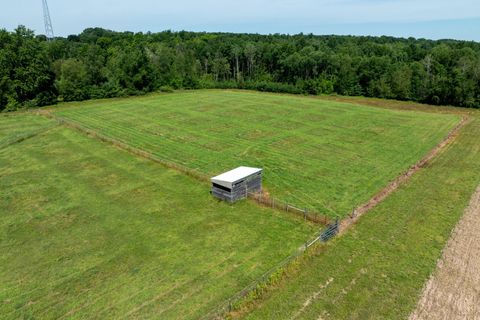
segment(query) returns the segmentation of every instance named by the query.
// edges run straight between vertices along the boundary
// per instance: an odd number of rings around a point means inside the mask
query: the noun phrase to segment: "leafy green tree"
[[[222,55],[217,55],[217,56],[212,62],[212,71],[214,75],[215,79],[215,81],[223,80],[223,81],[227,80],[230,74],[230,65],[226,57],[220,56]]]
[[[89,96],[88,88],[89,80],[87,68],[83,62],[73,58],[61,61],[58,61],[60,71],[58,76],[57,87],[60,95],[64,101],[86,100]]]
[[[251,78],[253,78],[254,77],[256,57],[257,53],[257,46],[250,42],[246,44],[244,50],[244,54],[246,58],[246,62],[247,68],[246,74]]]
[[[392,96],[397,99],[404,100],[408,100],[412,98],[412,71],[408,65],[400,65],[392,72],[391,77],[391,90]]]
[[[137,45],[131,45],[125,48],[111,48],[109,51],[109,58],[106,67],[106,75],[109,83],[116,87],[122,88],[128,94],[132,94],[141,91],[146,92],[152,89],[154,83],[152,77],[152,72],[150,64],[144,49]]]
[[[89,28],[79,34],[49,41],[43,36],[37,36],[21,25],[14,32],[0,31],[0,110],[43,105],[54,103],[59,95],[65,101],[139,94],[167,88],[243,88],[265,91],[294,93],[360,95],[480,108],[480,43],[449,40],[437,41],[380,37],[289,35],[274,35],[178,32],[167,31],[155,33],[116,32],[99,28]]]
[[[22,106],[39,106],[54,103],[56,94],[54,86],[54,74],[50,68],[51,64],[42,45],[41,39],[35,37],[32,31],[23,26],[19,26],[13,33],[9,34],[4,31],[0,31],[0,88],[2,89],[0,95],[0,109],[12,109]]]

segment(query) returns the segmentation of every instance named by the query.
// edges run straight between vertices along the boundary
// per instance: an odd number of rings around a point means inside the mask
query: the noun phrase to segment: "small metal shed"
[[[232,203],[236,201],[247,197],[248,193],[259,192],[262,190],[262,169],[242,166],[232,170],[211,178],[212,186],[212,194],[218,198]]]

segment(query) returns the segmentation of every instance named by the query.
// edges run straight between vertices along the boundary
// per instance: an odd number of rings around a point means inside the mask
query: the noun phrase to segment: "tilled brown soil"
[[[480,185],[472,198],[462,218],[454,230],[437,265],[437,269],[426,284],[416,309],[410,316],[410,320],[431,319],[480,319]]]

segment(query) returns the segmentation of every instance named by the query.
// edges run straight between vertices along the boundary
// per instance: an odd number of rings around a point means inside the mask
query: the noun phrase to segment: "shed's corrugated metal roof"
[[[242,166],[237,168],[221,174],[212,178],[211,177],[211,181],[216,183],[221,182],[233,183],[244,178],[254,174],[262,171],[262,169]]]

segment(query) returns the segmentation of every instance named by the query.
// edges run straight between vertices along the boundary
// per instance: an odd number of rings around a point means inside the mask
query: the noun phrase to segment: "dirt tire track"
[[[407,181],[415,173],[430,162],[434,158],[449,144],[454,141],[463,127],[469,122],[470,118],[467,116],[463,116],[461,120],[438,145],[434,148],[424,157],[415,164],[411,166],[408,170],[396,178],[385,187],[372,197],[369,201],[358,207],[353,211],[352,215],[342,220],[339,229],[340,234],[344,232],[360,218],[364,214],[372,209],[385,199]]]
[[[448,242],[438,263],[437,268],[426,284],[416,309],[410,316],[409,320],[440,319],[480,319],[480,186],[478,186],[462,218],[455,228]]]

